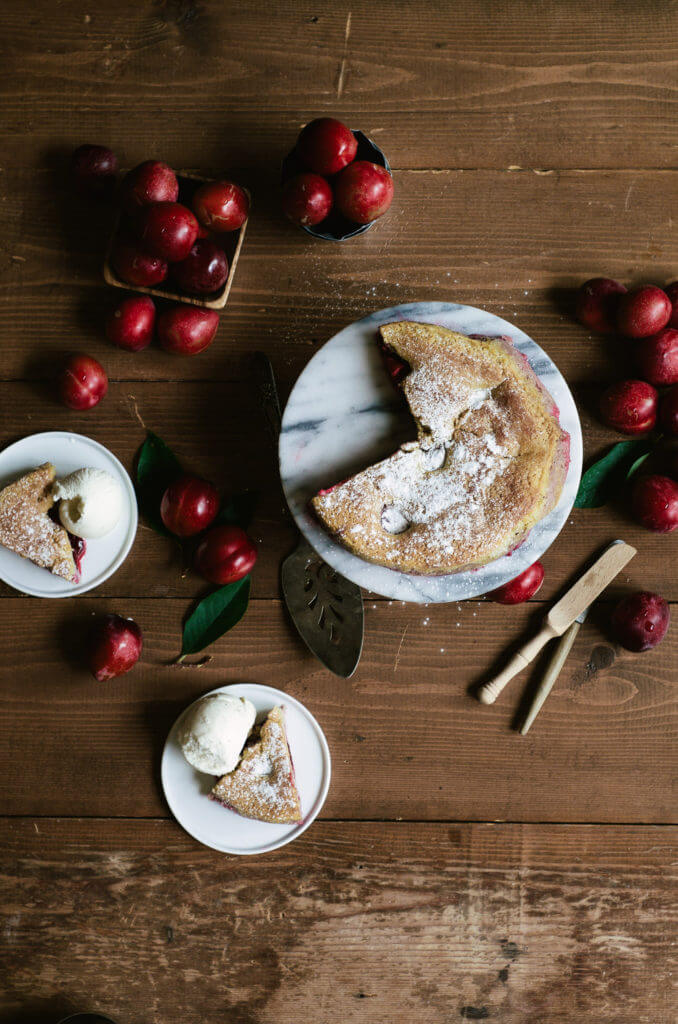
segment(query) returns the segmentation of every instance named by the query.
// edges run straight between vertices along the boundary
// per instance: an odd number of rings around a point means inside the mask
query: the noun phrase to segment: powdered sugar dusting
[[[430,360],[420,365],[406,377],[403,387],[413,414],[420,424],[422,431],[430,434],[433,439],[448,439],[453,432],[456,419],[463,410],[469,407],[475,389],[472,382],[462,376],[457,377],[451,388],[444,358],[440,353],[434,352],[431,356]]]
[[[65,579],[75,582],[77,574],[70,543],[66,530],[50,518],[48,512],[53,503],[51,488],[54,478],[54,468],[48,462],[0,491],[0,543],[21,556]]]
[[[504,339],[470,339],[414,323],[383,326],[384,340],[411,369],[400,384],[416,421],[420,439],[404,444],[395,454],[313,499],[321,519],[349,548],[375,562],[407,572],[445,573],[481,564],[511,549],[546,509],[545,494],[553,461],[554,437],[559,431],[544,408],[541,395]]]
[[[244,816],[271,823],[293,823],[301,820],[301,810],[294,778],[294,771],[287,741],[282,708],[274,708],[262,726],[258,740],[245,748],[239,766],[232,772],[222,777],[212,791],[212,797]]]
[[[511,446],[498,440],[493,429],[485,429],[476,421],[482,418],[491,420],[495,430],[506,429],[506,414],[494,400],[488,397],[489,391],[462,415],[454,437],[434,448],[407,444],[390,458],[366,470],[356,482],[355,501],[368,482],[382,498],[381,523],[386,533],[402,535],[408,525],[429,526],[432,541],[447,554],[452,553],[457,545],[468,545],[480,534],[500,533],[504,526],[503,517],[491,508],[490,490],[495,480],[509,465]],[[351,480],[323,497],[327,508],[351,499]],[[359,522],[348,529],[355,537],[364,531],[364,526]],[[399,536],[398,549],[407,549],[408,539]],[[383,546],[388,551],[390,542],[385,538]],[[482,409],[486,416],[472,415]],[[438,453],[442,448],[442,461]]]

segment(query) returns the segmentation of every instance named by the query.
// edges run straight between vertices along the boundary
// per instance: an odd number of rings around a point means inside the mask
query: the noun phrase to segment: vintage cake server
[[[334,674],[346,678],[352,675],[360,659],[364,633],[364,615],[362,593],[358,586],[339,574],[326,563],[300,534],[296,548],[282,563],[281,576],[283,596],[291,617],[300,635],[313,654]],[[261,407],[276,450],[281,427],[281,412],[273,368],[265,353],[256,353],[254,359],[254,376]]]

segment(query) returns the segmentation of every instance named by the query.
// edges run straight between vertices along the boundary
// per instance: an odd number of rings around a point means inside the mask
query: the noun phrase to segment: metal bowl
[[[59,1024],[117,1024],[111,1018],[97,1013],[83,1012],[85,1013],[76,1013],[63,1019]]]
[[[338,211],[333,209],[327,218],[315,226],[298,225],[307,233],[317,238],[333,241],[343,241],[363,233],[373,226],[375,221],[364,224],[357,224],[342,216]],[[390,172],[390,165],[383,151],[367,136],[359,130],[352,130],[358,144],[355,160],[366,160],[382,166]],[[298,159],[295,148],[283,160],[281,172],[281,181],[283,185],[292,177],[307,170]]]

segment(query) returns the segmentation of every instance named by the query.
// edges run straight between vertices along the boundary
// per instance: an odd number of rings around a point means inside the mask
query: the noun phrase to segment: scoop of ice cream
[[[236,767],[246,740],[254,724],[256,713],[254,706],[248,699],[221,693],[206,696],[196,703],[187,715],[179,735],[179,741],[186,760],[199,771],[214,775],[222,775],[232,771]]]
[[[71,534],[86,539],[94,539],[102,537],[111,531],[119,521],[123,507],[123,492],[119,483],[106,471],[94,468],[82,468],[57,481],[52,489],[55,500],[60,500],[59,515],[62,524]]]

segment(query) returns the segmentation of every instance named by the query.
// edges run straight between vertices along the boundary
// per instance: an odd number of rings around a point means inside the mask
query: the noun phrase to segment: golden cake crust
[[[403,321],[384,325],[380,330],[384,345],[410,366],[400,384],[416,422],[419,439],[405,445],[388,458],[312,499],[312,508],[321,523],[358,557],[401,571],[432,575],[452,573],[485,564],[512,550],[558,501],[565,479],[569,457],[569,436],[560,428],[553,400],[522,356],[507,339],[473,339],[438,326]]]
[[[240,815],[265,822],[278,824],[297,823],[302,820],[301,806],[294,775],[294,769],[287,740],[283,707],[274,707],[260,728],[258,739],[246,745],[239,764],[233,771],[223,776],[212,789],[211,796]]]
[[[52,490],[56,475],[54,466],[48,462],[25,475],[0,491],[0,544],[58,576],[73,582],[77,580],[77,571],[68,534],[64,527],[52,520],[48,513],[54,502]]]

